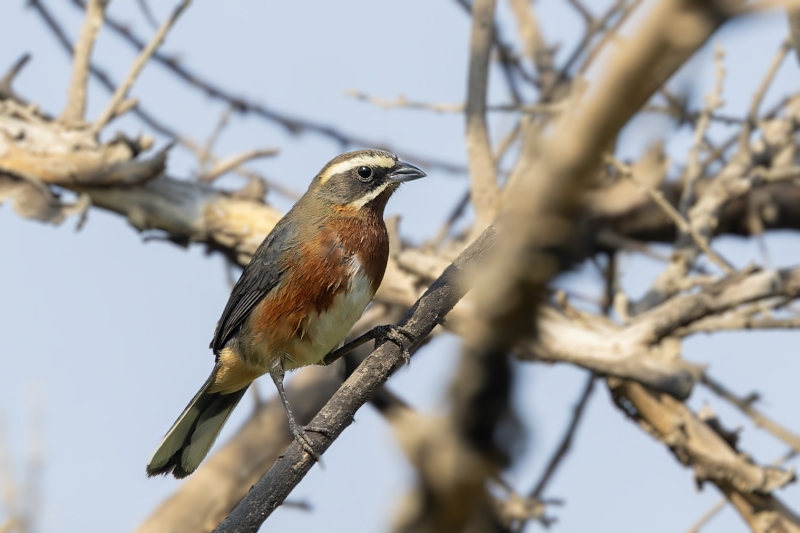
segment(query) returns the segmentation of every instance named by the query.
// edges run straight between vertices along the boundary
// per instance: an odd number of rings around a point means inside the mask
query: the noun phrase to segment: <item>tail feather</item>
[[[210,376],[165,436],[146,467],[148,476],[172,473],[177,478],[183,478],[195,471],[213,445],[227,419],[246,391],[248,386],[228,394],[206,392],[214,382],[217,370],[216,365]]]

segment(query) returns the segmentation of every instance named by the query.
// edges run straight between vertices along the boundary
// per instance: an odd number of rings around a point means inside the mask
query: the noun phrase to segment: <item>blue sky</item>
[[[229,291],[221,258],[159,242],[146,242],[119,217],[93,210],[84,229],[76,233],[74,219],[58,227],[22,220],[6,206],[0,208],[0,329],[4,382],[0,390],[0,421],[15,461],[15,473],[23,478],[33,412],[43,414],[45,460],[39,531],[80,532],[131,531],[180,481],[145,478],[144,465],[155,445],[205,378],[214,359],[207,346]],[[462,116],[379,108],[345,97],[350,88],[390,100],[401,94],[412,100],[455,103],[464,101],[470,20],[452,0],[300,2],[195,1],[168,37],[164,50],[220,84],[281,111],[339,127],[358,136],[390,143],[400,153],[421,154],[465,164]],[[560,531],[674,532],[685,529],[720,497],[711,486],[697,493],[690,470],[681,467],[667,450],[623,417],[603,387],[597,387],[570,457],[551,484],[546,496],[564,498],[566,506],[554,510]],[[398,499],[412,484],[413,474],[394,441],[389,426],[368,406],[325,456],[325,469],[315,468],[291,497],[312,504],[313,513],[281,508],[266,522],[265,531],[305,528],[328,531],[374,532],[388,528]],[[685,358],[711,364],[712,374],[743,395],[755,389],[765,393],[762,409],[791,428],[800,428],[797,389],[797,332],[749,332],[699,337],[685,343]],[[584,380],[584,372],[570,367],[520,365],[515,400],[528,434],[527,448],[509,477],[522,491],[530,489],[558,441]],[[55,114],[64,106],[70,62],[34,11],[21,2],[5,2],[0,19],[0,71],[28,51],[34,57],[15,83],[18,92]],[[281,148],[280,156],[252,164],[270,178],[302,192],[315,172],[341,148],[314,135],[296,137],[252,117],[235,115],[217,145],[220,156],[269,145]],[[730,24],[715,37],[727,51],[726,112],[742,114],[786,30],[785,17],[776,13]],[[184,86],[159,66],[149,64],[131,94],[173,127],[201,142],[208,136],[225,107]],[[430,178],[402,189],[391,202],[386,213],[402,215],[401,232],[414,243],[433,235],[467,188],[466,178],[430,170]],[[430,344],[390,381],[391,387],[424,413],[442,410],[449,373],[458,359],[458,341],[444,336]],[[632,157],[659,137],[667,137],[668,152],[678,161],[692,138],[689,129],[675,131],[666,120],[648,117],[634,121],[620,139],[620,153]],[[764,464],[784,452],[783,446],[700,388],[689,401],[695,409],[709,401],[728,428],[742,426],[742,448]],[[577,39],[580,20],[561,0],[536,1],[545,37],[561,44],[558,57],[563,59]],[[696,106],[714,82],[708,45],[680,74],[674,86],[685,87]],[[134,56],[105,29],[98,40],[95,59],[121,80]],[[624,257],[624,284],[635,297],[644,291],[661,265],[635,256]],[[785,231],[766,238],[773,265],[798,264],[798,240]],[[723,238],[718,248],[740,265],[761,260],[756,244],[737,238]],[[152,33],[133,0],[114,0],[109,11],[146,36]],[[798,87],[797,58],[789,55],[766,103]],[[597,293],[599,276],[588,266],[561,279],[579,292]],[[82,16],[66,0],[46,0],[75,38]],[[190,179],[196,170],[194,158],[176,148],[169,158],[169,173]],[[747,531],[738,516],[728,508],[706,528],[709,533]],[[95,118],[108,101],[106,91],[92,82],[88,115]],[[232,435],[251,407],[246,399],[228,424],[220,441]],[[105,131],[150,132],[133,119],[122,119]],[[496,72],[491,83],[491,101],[505,104],[507,92]],[[516,38],[504,0],[498,1],[506,39]],[[778,495],[795,509],[800,509],[800,491],[795,485]],[[492,116],[495,135],[511,125],[509,116]],[[172,9],[171,3],[150,1],[160,21]],[[268,200],[285,210],[291,202],[272,193]],[[272,383],[262,379],[261,393],[272,394]],[[231,177],[221,184],[234,188],[242,183]]]

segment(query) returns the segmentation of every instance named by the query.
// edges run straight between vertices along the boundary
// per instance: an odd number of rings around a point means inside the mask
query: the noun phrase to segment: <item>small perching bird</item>
[[[402,182],[425,177],[423,171],[387,152],[379,150],[360,150],[337,156],[316,175],[307,191],[264,240],[240,276],[218,323],[211,346],[217,360],[210,376],[163,439],[147,465],[148,476],[172,473],[177,479],[191,474],[205,458],[227,419],[253,380],[266,373],[270,373],[286,409],[292,434],[309,454],[314,454],[304,430],[294,419],[283,386],[284,371],[319,363],[342,342],[374,296],[383,278],[389,255],[389,240],[382,214],[389,198]],[[387,336],[385,327],[376,329],[375,335]]]

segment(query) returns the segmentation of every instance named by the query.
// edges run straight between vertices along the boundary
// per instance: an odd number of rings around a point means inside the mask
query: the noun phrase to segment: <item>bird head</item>
[[[307,194],[333,207],[360,209],[368,208],[381,215],[390,195],[404,182],[426,177],[425,172],[415,166],[400,160],[395,154],[375,149],[365,149],[341,154],[329,162],[315,177]]]

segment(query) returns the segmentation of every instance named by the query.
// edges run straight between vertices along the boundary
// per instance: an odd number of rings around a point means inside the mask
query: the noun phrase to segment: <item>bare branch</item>
[[[201,181],[206,182],[210,182],[222,175],[236,169],[246,162],[256,159],[275,156],[279,153],[279,149],[275,148],[263,148],[251,150],[222,159],[216,162],[210,170],[200,176]]]
[[[696,182],[701,177],[702,169],[699,161],[701,148],[709,126],[712,113],[724,104],[721,98],[723,88],[725,73],[723,60],[724,52],[721,46],[718,42],[715,47],[715,70],[716,84],[711,94],[706,97],[706,106],[700,114],[695,129],[694,142],[689,154],[683,192],[679,205],[679,212],[682,217],[686,217],[691,206],[695,200],[694,190]]]
[[[37,11],[44,21],[47,26],[52,32],[63,49],[67,51],[70,55],[74,54],[73,48],[62,27],[55,18],[53,14],[44,5],[41,0],[29,0],[29,5]],[[180,140],[181,144],[189,144],[186,139],[179,135],[176,131],[159,120],[152,114],[137,106],[132,111],[138,117],[148,126],[157,132],[175,140]],[[99,81],[102,86],[112,93],[118,85],[105,70],[101,69],[93,64],[89,64],[89,72]]]
[[[392,109],[396,108],[424,110],[440,113],[464,113],[466,108],[466,104],[438,103],[428,103],[409,100],[401,95],[393,100],[388,100],[363,93],[355,89],[345,91],[345,95],[375,105],[384,109]],[[566,108],[562,103],[552,104],[511,104],[489,105],[485,107],[485,111],[510,112],[519,112],[533,114],[542,114],[547,115],[560,113]]]
[[[85,117],[87,87],[92,50],[97,36],[103,24],[104,13],[108,0],[89,0],[87,7],[85,20],[75,47],[71,81],[69,86],[67,103],[60,116],[60,120],[66,124],[75,125],[82,123]]]
[[[202,172],[205,173],[207,168],[208,163],[212,156],[212,151],[215,144],[225,128],[228,124],[233,108],[229,106],[221,114],[217,124],[212,132],[209,136],[204,146],[197,155],[198,159],[198,165]]]
[[[633,174],[628,166],[623,164],[614,158],[610,158],[609,162],[615,166],[622,175],[636,183],[645,194],[664,211],[664,212],[675,224],[681,232],[690,235],[695,244],[716,264],[725,272],[729,274],[733,273],[735,270],[731,264],[712,250],[707,240],[692,225],[666,200],[661,192],[656,190],[642,182]]]
[[[182,0],[170,16],[161,26],[148,44],[134,61],[129,72],[123,82],[118,86],[104,110],[92,125],[92,133],[97,134],[117,113],[117,109],[126,97],[141,71],[153,55],[158,47],[162,44],[167,34],[182,13],[190,4],[192,0]]]
[[[800,435],[798,435],[774,421],[753,407],[753,403],[757,399],[757,395],[752,395],[745,399],[738,397],[718,382],[705,373],[702,378],[702,383],[715,393],[736,407],[746,415],[752,419],[755,425],[764,429],[785,443],[789,445],[794,452],[800,453]]]
[[[153,15],[147,0],[137,0],[137,4],[138,4],[145,18],[148,22],[154,29],[158,29],[158,23]]]
[[[619,14],[611,26],[606,30],[598,41],[588,52],[586,58],[578,71],[581,75],[585,73],[604,49],[606,45],[616,37],[622,25],[629,19],[631,15],[641,4],[643,0],[633,0],[629,3],[625,3],[619,6]],[[609,11],[601,22],[601,26],[605,26],[615,12]]]
[[[758,118],[758,110],[768,89],[787,54],[791,47],[791,42],[787,39],[781,44],[768,69],[761,83],[754,94],[748,111],[747,120],[743,126],[739,136],[739,150],[743,153],[749,153],[750,134]]]
[[[587,28],[581,40],[559,71],[558,81],[563,81],[569,79],[572,68],[599,32],[604,31],[614,16],[622,9],[627,0],[616,0],[598,20],[587,11],[583,12],[592,18],[587,19]],[[556,89],[556,83],[549,88],[551,92]],[[578,2],[572,5],[580,5]]]
[[[563,459],[568,453],[571,447],[573,439],[589,399],[593,391],[596,376],[592,372],[588,377],[578,401],[574,407],[572,418],[562,439],[560,444],[555,453],[548,463],[546,468],[540,479],[531,493],[531,497],[537,498],[541,497],[547,485]]]
[[[580,0],[568,0],[568,3],[576,9],[584,19],[587,25],[591,25],[594,21],[594,17],[590,11],[584,6]]]
[[[728,502],[727,498],[721,498],[718,502],[699,518],[690,528],[686,530],[686,533],[699,533],[702,528],[714,517],[727,506]]]
[[[30,54],[26,53],[17,60],[0,80],[0,100],[11,98],[16,100],[24,104],[24,100],[19,97],[12,89],[12,83],[15,78],[31,58]]]
[[[546,87],[552,84],[553,68],[553,51],[548,48],[539,26],[532,3],[526,0],[511,0],[510,4],[517,22],[519,33],[525,46],[525,52],[536,67],[540,77],[542,86]]]
[[[466,138],[471,184],[471,199],[476,212],[476,220],[473,232],[476,236],[494,220],[499,206],[499,190],[486,119],[486,104],[490,54],[492,45],[495,0],[476,0],[473,7],[471,47],[466,108]]]
[[[751,462],[748,457],[736,450],[718,424],[701,420],[682,403],[667,395],[650,392],[643,386],[629,382],[609,382],[616,404],[649,434],[666,444],[679,462],[694,469],[695,479],[700,483],[707,481],[714,483],[737,509],[742,517],[758,532],[767,531],[756,524],[769,523],[774,531],[800,532],[800,519],[770,493],[795,479],[792,471],[786,472],[774,467],[762,467]]]

